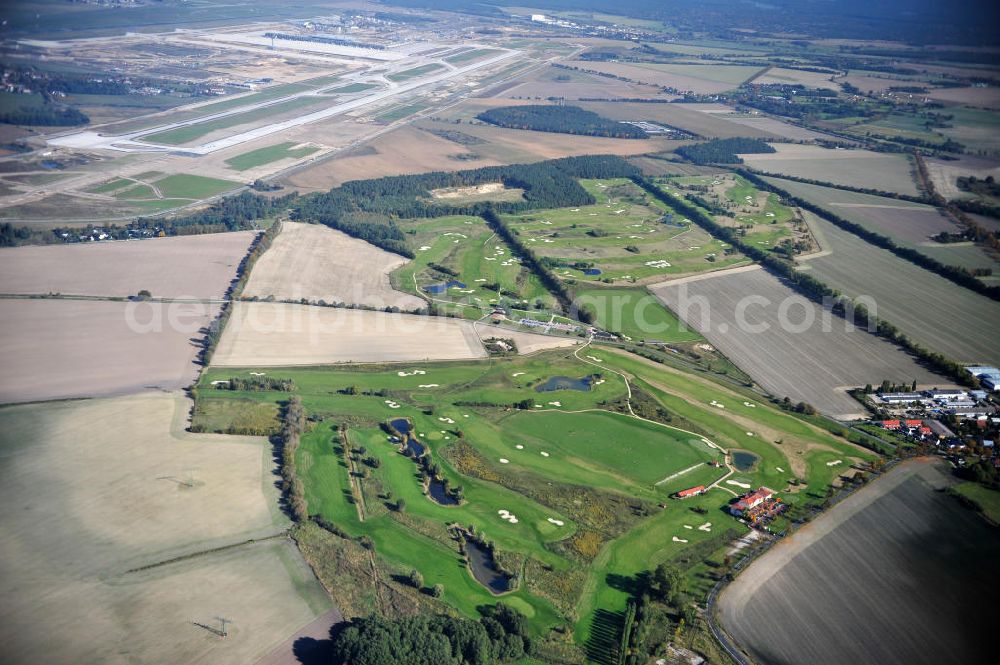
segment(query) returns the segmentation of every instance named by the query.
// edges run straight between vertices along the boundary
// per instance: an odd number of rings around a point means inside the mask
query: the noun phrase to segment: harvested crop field
[[[739,269],[651,286],[650,290],[687,323],[773,395],[806,402],[825,414],[840,418],[851,418],[864,411],[844,390],[887,379],[906,384],[916,379],[918,384],[930,386],[946,384],[945,380],[922,367],[900,349],[860,329],[846,330],[844,320],[831,315],[829,326],[824,326],[824,314],[817,305],[798,295],[774,276],[761,269]]]
[[[744,137],[769,139],[782,136],[786,133],[784,129],[780,132],[771,131],[764,127],[749,127],[737,122],[724,114],[703,111],[702,107],[720,107],[728,113],[732,112],[729,107],[711,104],[654,104],[607,102],[586,102],[579,105],[583,108],[593,111],[605,117],[618,120],[643,120],[663,123],[706,138],[721,138]]]
[[[830,286],[852,297],[867,296],[873,299],[876,306],[867,307],[898,327],[914,340],[959,362],[1000,363],[1000,349],[995,342],[997,329],[1000,324],[1000,303],[955,284],[867,242],[814,215],[805,217],[826,252],[803,260],[804,268]]]
[[[732,635],[761,665],[867,663],[898,664],[993,663],[989,614],[968,609],[993,607],[1000,590],[995,576],[984,573],[1000,555],[1000,532],[946,494],[934,490],[954,482],[937,463],[924,459],[908,462],[854,494],[774,548],[742,573],[722,594],[719,603],[720,619]]]
[[[529,354],[548,349],[573,346],[581,343],[579,339],[572,338],[540,335],[528,332],[511,330],[477,322],[475,326],[479,336],[485,339],[492,337],[504,339],[512,339],[515,343],[520,354]]]
[[[765,73],[754,80],[755,85],[801,85],[806,87],[826,89],[839,91],[840,87],[837,83],[831,80],[833,75],[829,73],[808,71],[781,67],[771,67]]]
[[[671,87],[681,91],[689,91],[699,94],[714,94],[731,90],[761,71],[762,67],[734,65],[693,65],[677,64],[571,61],[566,64],[586,70],[604,73],[622,77],[635,81],[665,87]]]
[[[244,292],[247,297],[273,297],[279,300],[323,300],[330,304],[340,302],[382,308],[390,306],[406,310],[418,309],[426,305],[425,300],[394,290],[389,282],[389,273],[408,262],[405,258],[378,248],[366,242],[319,224],[285,222],[273,243],[255,264]]]
[[[4,553],[0,582],[4,600],[0,615],[0,636],[8,662],[34,662],[42,652],[49,663],[253,662],[329,606],[323,590],[287,539],[260,540],[283,532],[289,521],[279,512],[270,445],[262,438],[190,434],[183,431],[189,402],[176,394],[153,394],[53,404],[12,406],[0,409],[0,450],[3,456],[1,496],[8,509],[0,520],[0,547]],[[231,620],[228,637],[222,640],[209,629],[218,629],[220,616]],[[258,542],[209,553],[215,548],[245,543],[252,538]]]
[[[792,195],[806,200],[852,222],[859,224],[872,231],[891,238],[901,245],[915,247],[941,232],[958,233],[960,229],[934,207],[902,200],[859,193],[833,188],[768,177],[766,181]]]
[[[786,144],[775,144],[776,153],[741,155],[747,165],[754,169],[768,174],[783,175],[823,181],[860,188],[871,188],[910,195],[919,195],[912,173],[914,168],[909,156],[901,154],[880,153],[864,150],[830,149],[812,145]]]
[[[0,300],[0,366],[4,367],[0,382],[0,403],[22,402],[80,397],[116,395],[147,389],[176,390],[191,384],[197,376],[195,360],[200,349],[201,331],[216,315],[218,306],[201,303],[143,303],[46,299],[42,300]]]
[[[21,247],[0,249],[0,292],[8,294],[49,294],[101,296],[135,296],[141,289],[149,290],[154,297],[173,298],[221,298],[225,293],[257,232],[237,232],[117,242]]]
[[[964,88],[943,88],[931,90],[926,96],[937,101],[952,102],[959,104],[996,110],[1000,108],[1000,91],[995,87],[966,87]]]
[[[245,303],[237,303],[212,361],[213,366],[278,366],[331,364],[349,362],[365,362],[468,359],[485,357],[485,352],[471,322],[448,318],[273,303]]]

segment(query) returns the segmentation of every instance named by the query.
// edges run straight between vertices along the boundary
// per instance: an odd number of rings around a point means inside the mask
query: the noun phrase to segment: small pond
[[[490,550],[464,535],[466,550],[471,570],[475,579],[494,593],[503,593],[510,590],[511,580],[509,576],[498,570]]]
[[[414,457],[418,457],[423,456],[426,450],[425,446],[418,441],[412,433],[410,421],[404,418],[399,418],[390,421],[390,425],[402,436],[407,448]]]
[[[590,391],[594,378],[593,376],[587,376],[578,378],[574,378],[565,376],[553,376],[546,381],[535,388],[536,392],[549,392],[561,390],[573,390],[585,392]]]
[[[458,505],[459,502],[446,490],[444,484],[440,481],[432,479],[428,484],[428,492],[431,498],[438,504],[447,506]]]
[[[733,465],[739,472],[748,472],[755,467],[760,460],[759,456],[751,452],[740,450],[733,450],[731,452]]]
[[[451,280],[446,283],[433,284],[423,287],[423,291],[434,294],[440,294],[446,292],[447,289],[455,287],[460,288],[466,288],[466,284],[457,280]]]
[[[595,268],[588,268],[583,271],[585,275],[596,276],[602,274],[602,270]]]

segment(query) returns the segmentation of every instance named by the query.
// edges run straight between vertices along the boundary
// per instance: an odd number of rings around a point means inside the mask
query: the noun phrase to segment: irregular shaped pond
[[[731,453],[733,466],[739,471],[744,472],[748,472],[755,467],[760,460],[759,456],[751,452],[740,450],[733,450]]]
[[[509,591],[511,587],[511,578],[497,568],[496,564],[491,551],[482,545],[463,534],[466,546],[466,550],[470,568],[475,579],[494,593],[500,594]]]
[[[573,390],[585,392],[590,391],[595,377],[591,375],[586,377],[575,378],[564,376],[557,376],[551,377],[546,381],[535,388],[536,392],[549,392],[561,390]]]

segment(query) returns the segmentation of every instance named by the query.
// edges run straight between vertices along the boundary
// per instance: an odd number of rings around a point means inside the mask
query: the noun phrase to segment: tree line
[[[932,369],[966,386],[976,383],[960,364],[942,354],[929,350],[912,340],[891,323],[872,314],[861,304],[856,305],[837,291],[807,273],[796,270],[794,263],[745,242],[734,229],[719,225],[694,205],[668,195],[647,179],[639,177],[632,180],[657,199],[681,212],[714,237],[732,245],[807,298],[822,304],[832,303],[832,312],[849,319],[856,325],[868,329],[898,345]],[[754,182],[753,174],[738,169],[739,174]]]
[[[0,113],[0,124],[35,126],[75,126],[87,124],[91,121],[86,114],[72,107],[59,106],[47,101],[38,105],[17,107]]]
[[[281,418],[282,422],[278,437],[281,451],[281,471],[282,479],[281,488],[289,511],[294,519],[298,522],[302,522],[308,519],[308,510],[304,492],[304,487],[296,472],[295,454],[300,444],[300,438],[305,428],[305,413],[300,397],[296,395],[290,397],[283,410]]]
[[[481,609],[484,615],[479,621],[458,617],[425,614],[393,620],[377,616],[356,618],[335,637],[332,650],[332,662],[345,665],[396,665],[403,662],[409,665],[490,665],[518,660],[531,653],[532,643],[525,617],[503,603]]]
[[[604,118],[598,114],[576,106],[552,105],[525,105],[492,108],[478,114],[477,119],[500,127],[579,135],[620,138],[643,139],[648,138],[648,133],[633,125]]]

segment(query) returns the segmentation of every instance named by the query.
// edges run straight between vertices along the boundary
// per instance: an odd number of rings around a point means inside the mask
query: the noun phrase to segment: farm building
[[[957,400],[967,400],[968,394],[965,390],[955,389],[935,389],[933,390],[927,391],[927,396],[931,398],[931,399],[952,401]]]
[[[992,366],[972,366],[965,368],[969,373],[977,377],[980,381],[984,388],[990,391],[996,391],[1000,385],[1000,370]]]
[[[878,396],[883,403],[890,404],[905,404],[921,400],[924,396],[920,393],[910,392],[904,393],[883,393]]]
[[[706,491],[705,487],[701,485],[698,486],[682,490],[676,493],[678,498],[682,499],[702,494]]]
[[[897,429],[901,426],[901,421],[897,419],[890,420],[885,420],[881,422],[882,429],[893,430]]]
[[[774,491],[765,487],[761,487],[754,491],[746,494],[730,506],[730,510],[735,516],[740,516],[760,506],[766,501],[774,496]]]

